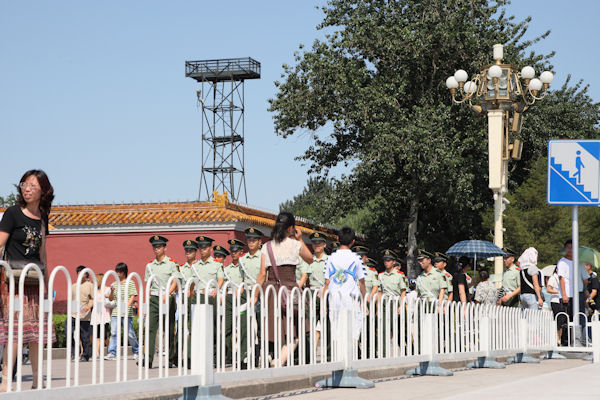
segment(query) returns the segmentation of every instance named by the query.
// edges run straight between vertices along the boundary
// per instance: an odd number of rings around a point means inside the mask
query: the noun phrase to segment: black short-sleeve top
[[[0,222],[0,230],[9,234],[8,240],[5,246],[5,258],[10,262],[32,262],[41,263],[40,253],[42,242],[42,224],[44,224],[45,232],[48,233],[48,224],[47,219],[34,219],[26,216],[17,204],[8,208],[4,213]]]

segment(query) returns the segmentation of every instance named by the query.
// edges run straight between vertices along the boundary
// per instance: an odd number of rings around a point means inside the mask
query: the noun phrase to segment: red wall
[[[83,234],[49,234],[47,241],[48,264],[51,270],[56,266],[61,265],[67,268],[71,273],[71,278],[74,282],[76,278],[75,270],[77,266],[83,265],[92,269],[97,273],[102,273],[108,270],[114,270],[115,265],[120,262],[127,263],[130,272],[137,272],[144,280],[145,265],[155,258],[148,238],[154,235],[145,231],[144,233],[105,233]],[[227,240],[234,238],[245,240],[244,232],[232,231],[189,231],[187,232],[157,232],[169,240],[165,253],[182,265],[185,261],[185,255],[182,244],[184,240],[203,235],[216,239],[213,245],[219,244],[228,249]],[[66,280],[59,274],[55,282],[56,300],[66,300]],[[230,262],[229,256],[225,261],[226,265]]]

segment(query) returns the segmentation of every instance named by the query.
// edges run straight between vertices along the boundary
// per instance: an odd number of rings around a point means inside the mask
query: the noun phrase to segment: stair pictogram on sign
[[[600,140],[551,140],[549,144],[548,161],[548,176],[547,199],[549,204],[592,205],[600,205]]]

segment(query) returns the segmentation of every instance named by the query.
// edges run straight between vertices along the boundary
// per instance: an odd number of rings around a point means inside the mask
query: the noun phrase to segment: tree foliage
[[[411,252],[418,244],[431,250],[444,251],[457,240],[485,235],[481,222],[481,213],[491,202],[491,192],[487,187],[487,148],[485,119],[474,114],[465,107],[453,106],[443,81],[457,69],[462,67],[472,74],[490,62],[493,43],[505,43],[505,62],[519,66],[532,65],[538,70],[549,68],[549,55],[538,55],[530,50],[532,44],[546,36],[548,31],[533,41],[523,39],[530,19],[518,22],[504,12],[507,1],[467,0],[401,0],[392,2],[381,0],[332,0],[323,8],[324,20],[318,27],[329,32],[325,40],[316,40],[310,49],[296,52],[295,65],[283,67],[282,82],[275,82],[279,92],[270,102],[277,134],[286,137],[308,130],[314,143],[298,158],[307,162],[311,173],[327,176],[331,167],[350,162],[356,164],[351,173],[335,183],[336,206],[343,211],[329,213],[329,224],[351,215],[371,223],[363,229],[377,250],[408,243]],[[539,157],[541,145],[546,138],[554,135],[556,127],[543,120],[545,114],[541,111],[531,117],[531,126],[523,131],[526,152],[523,162],[514,168],[514,183],[524,181],[532,161]],[[593,132],[588,122],[598,115],[598,108],[578,112],[590,112],[590,118],[576,122],[574,115],[562,116],[560,103],[553,108],[546,105],[546,111],[559,121],[566,118],[571,132]],[[554,97],[555,102],[585,96],[579,88],[566,88]]]
[[[8,207],[16,204],[17,202],[17,197],[16,193],[17,187],[18,186],[14,185],[15,189],[15,192],[5,196],[0,196],[0,207]]]

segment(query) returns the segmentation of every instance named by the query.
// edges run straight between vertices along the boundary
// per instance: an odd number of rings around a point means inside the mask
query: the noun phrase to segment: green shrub
[[[53,345],[54,348],[62,348],[66,347],[66,343],[65,322],[67,317],[66,314],[53,314],[53,321],[54,329],[56,337],[56,341]]]
[[[56,341],[53,345],[53,348],[66,348],[66,341],[65,322],[67,318],[67,314],[53,314],[53,321],[54,329],[56,337]],[[138,317],[134,315],[133,320],[133,325],[136,336],[138,336]],[[110,335],[110,328],[105,332],[105,333],[108,338]],[[121,335],[123,335],[124,331],[122,328]]]

